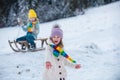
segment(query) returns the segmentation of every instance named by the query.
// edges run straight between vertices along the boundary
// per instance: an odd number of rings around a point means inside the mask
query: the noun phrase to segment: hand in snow
[[[52,67],[51,62],[47,61],[46,64],[46,68],[49,69]]]
[[[81,68],[81,65],[80,64],[76,64],[75,67],[77,69]]]

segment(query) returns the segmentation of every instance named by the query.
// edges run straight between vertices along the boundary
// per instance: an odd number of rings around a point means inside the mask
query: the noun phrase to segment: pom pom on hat
[[[29,19],[32,18],[37,18],[37,16],[36,12],[32,9],[30,9],[28,13],[28,17]]]
[[[55,25],[52,29],[50,37],[53,38],[55,36],[60,36],[58,37],[63,38],[63,33],[62,29],[59,29],[61,28],[57,25]]]

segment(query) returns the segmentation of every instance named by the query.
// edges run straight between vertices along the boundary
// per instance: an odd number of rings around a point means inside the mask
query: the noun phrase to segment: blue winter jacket
[[[39,21],[37,21],[35,25],[33,30],[32,35],[36,40],[37,38],[38,33],[39,35],[39,24],[40,26]],[[26,26],[22,26],[23,31],[28,32],[28,28],[30,23],[29,21],[28,24]]]

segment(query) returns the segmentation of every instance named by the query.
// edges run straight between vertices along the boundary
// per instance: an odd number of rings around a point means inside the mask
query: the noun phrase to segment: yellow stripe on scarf
[[[36,21],[31,23],[30,23],[28,27],[28,32],[33,32],[33,29],[36,23]]]

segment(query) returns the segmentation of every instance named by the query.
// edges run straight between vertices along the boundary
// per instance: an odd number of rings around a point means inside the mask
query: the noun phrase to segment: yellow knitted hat
[[[29,20],[31,18],[37,18],[37,16],[36,12],[32,9],[30,9],[28,15]]]

